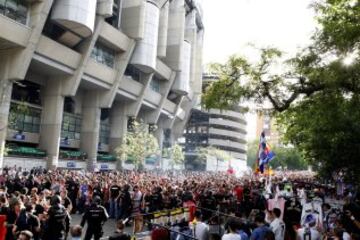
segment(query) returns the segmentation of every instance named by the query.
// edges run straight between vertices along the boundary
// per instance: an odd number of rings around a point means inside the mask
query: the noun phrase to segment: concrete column
[[[0,77],[0,169],[2,169],[3,165],[4,152],[5,148],[5,143],[7,131],[9,113],[11,97],[12,87],[12,82],[6,79],[1,79]]]
[[[200,84],[196,82],[197,60],[197,33],[196,16],[196,12],[197,11],[193,10],[186,16],[186,25],[185,38],[191,45],[190,69],[190,86],[193,92],[199,93],[199,90],[201,94],[201,81]],[[200,90],[199,88],[200,85]]]
[[[110,151],[114,154],[116,149],[121,145],[123,138],[127,132],[127,129],[128,117],[125,113],[125,107],[126,103],[120,102],[115,101],[111,109],[110,114],[110,134],[109,145]],[[121,168],[121,162],[118,162],[118,168]]]
[[[198,32],[197,31],[196,48],[196,59],[195,64],[196,64],[195,68],[195,72],[194,75],[195,79],[193,81],[194,84],[192,86],[195,95],[196,94],[201,94],[202,88],[202,80],[203,66],[203,62],[202,58],[203,54],[203,43],[204,31],[202,30]]]
[[[154,74],[154,73],[147,74],[143,73],[141,75],[141,82],[143,83],[143,87],[139,95],[135,101],[131,103],[127,104],[126,110],[126,114],[127,116],[138,117],[139,112],[143,101],[145,97],[145,94],[150,85],[150,83]]]
[[[100,102],[98,93],[92,91],[88,91],[83,95],[82,118],[81,136],[80,149],[87,153],[88,158],[87,159],[87,169],[92,170],[97,161],[97,154],[99,138],[100,125],[101,109],[99,106]]]
[[[31,6],[30,17],[30,23],[31,33],[28,40],[26,47],[12,56],[11,70],[9,74],[9,79],[18,79],[23,80],[25,77],[36,49],[41,36],[42,36],[42,31],[44,27],[47,17],[52,5],[53,0],[48,0],[46,1],[38,1]]]
[[[169,13],[169,2],[166,2],[164,6],[160,5],[158,6],[163,8],[160,11],[159,29],[158,38],[157,54],[159,58],[164,58],[166,55],[167,39],[168,33]]]
[[[181,71],[182,56],[181,49],[182,51],[182,46],[184,42],[185,26],[185,16],[186,14],[184,6],[185,4],[184,0],[174,0],[170,2],[170,6],[168,20],[167,46],[166,52],[166,56],[164,59],[165,63],[175,71]]]
[[[153,133],[154,136],[157,140],[159,145],[159,149],[162,150],[163,146],[164,134],[164,129],[158,126],[156,130]]]
[[[125,34],[131,38],[136,39],[141,39],[144,37],[145,27],[145,12],[146,4],[144,0],[122,0],[121,21],[121,29]]]
[[[44,88],[42,99],[43,105],[41,120],[40,137],[40,148],[46,150],[48,157],[47,168],[51,169],[58,166],[58,160],[60,143],[61,131],[61,127],[63,115],[64,98],[61,93],[62,91],[62,82],[59,80],[55,80],[48,83]]]

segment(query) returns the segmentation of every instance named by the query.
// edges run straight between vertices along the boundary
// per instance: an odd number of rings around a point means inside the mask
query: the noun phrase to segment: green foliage
[[[171,165],[173,169],[175,165],[183,165],[185,160],[185,156],[182,148],[179,144],[175,144],[170,148],[164,148],[163,151],[163,157],[166,157],[171,159],[170,165],[171,163]]]
[[[253,169],[255,169],[255,166],[258,156],[259,141],[257,140],[253,140],[255,141],[248,142],[247,153],[247,165]]]
[[[174,164],[181,165],[184,163],[185,158],[182,147],[180,145],[176,144],[174,144],[171,149],[171,157],[174,163]]]
[[[284,130],[285,140],[295,146],[296,152],[300,152],[306,160],[319,169],[320,173],[328,178],[335,172],[344,171],[347,178],[359,181],[359,175],[355,172],[359,167],[358,159],[360,148],[358,137],[360,125],[359,121],[360,77],[360,0],[317,0],[313,5],[317,13],[317,19],[321,26],[313,36],[313,43],[294,57],[285,61],[281,60],[281,52],[275,49],[260,49],[260,61],[252,65],[245,58],[235,56],[231,58],[224,64],[213,65],[213,74],[219,74],[220,80],[209,87],[202,100],[203,104],[206,108],[215,108],[228,109],[234,103],[246,100],[261,104],[270,102],[273,107],[273,113],[278,115],[278,121]],[[288,149],[283,153],[287,155],[296,155]],[[281,62],[281,72],[273,70],[278,69],[279,62]],[[254,158],[249,156],[249,163],[253,164]],[[293,162],[293,159],[285,157],[286,162]],[[249,154],[254,155],[253,150],[249,148]],[[274,150],[283,154],[282,150]],[[281,158],[279,164],[284,165]],[[302,163],[296,167],[304,167]],[[347,61],[351,57],[351,61]]]
[[[269,88],[263,84],[263,76],[268,77],[272,82],[272,84],[278,83],[282,79],[277,75],[269,75],[268,71],[271,66],[275,64],[282,54],[280,51],[274,48],[265,48],[260,50],[261,52],[261,58],[259,62],[255,64],[250,64],[246,58],[234,55],[230,57],[228,61],[224,64],[212,64],[210,67],[213,73],[219,76],[219,81],[216,81],[209,85],[202,97],[202,103],[207,110],[212,108],[219,109],[231,109],[231,107],[237,104],[244,99],[252,99],[258,102],[263,102],[264,98],[264,94]]]
[[[21,101],[23,102],[12,104],[11,105],[11,106],[8,119],[8,126],[13,127],[16,125],[17,117],[20,115],[25,115],[29,114],[30,111],[28,106],[25,101]]]
[[[210,157],[214,157],[219,161],[227,161],[231,160],[232,157],[226,152],[217,148],[210,146],[205,148],[203,147],[202,147],[197,150],[201,159],[207,159],[205,158],[212,156]]]
[[[360,167],[360,164],[357,158],[360,153],[360,142],[358,137],[360,133],[360,126],[359,122],[360,116],[360,108],[359,110],[360,99],[360,95],[347,96],[338,91],[330,91],[332,92],[319,93],[312,97],[302,101],[292,108],[285,111],[277,116],[279,122],[285,130],[285,141],[295,144],[304,153],[305,157],[313,166],[318,168],[322,176],[327,177],[340,170],[344,170],[347,174],[348,179],[355,179],[360,180],[357,171]]]
[[[129,156],[131,156],[136,169],[140,169],[145,163],[145,158],[153,154],[157,154],[159,150],[159,146],[156,138],[150,133],[149,134],[149,129],[148,125],[141,122],[134,122],[132,129],[132,131],[127,132],[124,138],[122,143],[116,150],[119,159],[123,161]]]
[[[14,82],[5,79],[1,79],[0,82],[0,103],[6,102],[10,100],[11,98],[11,92],[10,90],[13,83]],[[0,133],[7,130],[8,124],[3,120],[5,119],[0,119]],[[2,151],[1,147],[0,145],[0,150]],[[6,122],[10,122],[11,121],[9,121]]]
[[[286,168],[289,170],[303,170],[307,169],[307,164],[299,149],[292,147],[272,147],[272,151],[276,154],[275,158],[270,162],[270,166],[274,169],[276,169],[279,167]],[[259,143],[256,139],[248,144],[247,159],[247,165],[254,169],[258,155],[258,149]]]
[[[339,53],[346,53],[351,52],[360,47],[360,2],[357,0],[327,0],[315,2],[314,6],[318,14],[317,20],[323,28],[317,32],[315,39],[323,51],[335,50]]]
[[[15,104],[12,105],[10,111],[8,118],[8,123],[2,128],[0,125],[0,133],[3,129],[5,132],[8,127],[12,128],[16,125],[17,117],[17,116],[21,115],[25,115],[29,113],[29,108],[26,104],[25,101],[22,101],[22,102]],[[12,150],[5,146],[4,150],[3,148],[3,153],[0,153],[0,156],[8,156],[6,155]],[[1,152],[1,148],[0,146],[0,150]]]
[[[191,159],[191,163],[189,163],[193,168],[195,170],[200,170],[202,171],[206,169],[207,159],[210,157],[214,157],[218,161],[228,161],[232,158],[228,153],[224,151],[211,146],[207,147],[200,147],[196,149],[197,156],[195,158]]]
[[[288,147],[276,147],[272,149],[275,153],[276,154],[275,158],[271,161],[270,165],[271,165],[273,169],[275,169],[279,167],[285,168],[289,170],[306,170],[308,165],[305,159],[302,155],[298,148]]]

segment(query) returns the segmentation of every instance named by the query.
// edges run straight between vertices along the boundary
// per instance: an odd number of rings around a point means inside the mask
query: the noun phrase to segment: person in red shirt
[[[5,240],[6,232],[7,231],[5,223],[6,221],[6,215],[0,215],[0,240]]]
[[[196,208],[196,204],[193,199],[193,197],[189,195],[190,196],[186,196],[184,200],[183,207],[185,208],[189,208],[189,220],[190,222],[193,221],[195,214]]]
[[[243,200],[243,187],[239,185],[238,185],[234,188],[234,192],[236,196],[237,200],[238,202],[239,200],[239,202]]]

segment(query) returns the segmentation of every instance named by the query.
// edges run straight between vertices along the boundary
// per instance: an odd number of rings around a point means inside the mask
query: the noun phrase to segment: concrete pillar
[[[60,143],[61,131],[61,127],[63,115],[64,98],[61,93],[62,91],[62,81],[58,80],[55,80],[48,83],[44,88],[42,98],[43,106],[41,119],[40,138],[40,148],[46,150],[48,157],[47,168],[51,169],[58,166],[58,160]]]
[[[12,87],[12,82],[6,79],[1,79],[0,77],[0,170],[3,166],[3,162],[5,147],[5,143],[7,131],[8,121],[10,106]]]
[[[136,39],[142,39],[144,35],[145,29],[145,10],[146,4],[144,0],[122,0],[121,25],[121,29],[125,34],[131,38]]]
[[[87,169],[92,170],[97,161],[97,154],[99,139],[101,109],[99,106],[100,103],[99,94],[92,91],[88,91],[83,95],[82,118],[81,136],[80,149],[87,153]]]
[[[164,6],[163,7],[160,5],[158,6],[162,7],[160,14],[159,27],[158,39],[157,54],[159,58],[164,58],[166,55],[167,40],[168,32],[169,12],[169,2],[166,2]]]
[[[143,84],[142,90],[137,98],[134,102],[127,104],[126,109],[126,113],[125,113],[127,116],[138,117],[139,112],[143,101],[145,97],[145,94],[150,85],[150,83],[154,74],[155,73],[152,73],[148,74],[141,74],[141,79],[140,79]]]
[[[197,94],[200,89],[200,92],[202,88],[198,89],[199,85],[196,82],[196,74],[197,68],[196,70],[197,64],[196,60],[197,54],[197,33],[196,16],[196,12],[197,11],[193,10],[186,17],[186,25],[185,38],[191,45],[190,67],[190,86],[194,93],[195,91]]]
[[[110,111],[110,135],[109,144],[110,152],[114,154],[117,148],[121,145],[123,138],[127,132],[127,129],[128,117],[125,113],[125,103],[115,101]],[[121,162],[118,162],[118,168],[121,168]]]
[[[203,62],[202,58],[203,54],[203,45],[204,31],[202,30],[198,32],[197,31],[196,47],[196,59],[195,64],[196,64],[195,68],[195,72],[194,75],[195,79],[193,81],[194,84],[192,86],[194,94],[201,94],[202,90],[202,80],[203,66]]]
[[[165,63],[175,71],[181,71],[182,56],[181,52],[184,41],[185,27],[185,14],[186,14],[184,6],[185,4],[184,0],[174,0],[170,2],[170,7],[168,19],[167,47],[166,52],[166,58],[164,58]]]
[[[164,135],[164,129],[158,126],[156,130],[153,133],[154,137],[157,139],[159,147],[159,148],[162,152],[163,145]]]

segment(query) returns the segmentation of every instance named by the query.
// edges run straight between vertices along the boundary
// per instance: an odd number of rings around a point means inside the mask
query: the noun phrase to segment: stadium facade
[[[247,123],[243,112],[241,106],[235,106],[230,110],[225,110],[213,109],[207,110],[200,107],[194,107],[191,111],[190,117],[184,132],[186,162],[191,165],[191,163],[196,162],[199,155],[197,151],[199,147],[206,147],[210,146],[224,151],[233,157],[233,163],[238,160],[243,169],[246,165],[247,155],[246,127]],[[209,74],[203,74],[203,87],[204,91],[211,82],[219,80],[217,76]],[[219,166],[209,166],[215,164],[207,162],[206,170],[214,170]],[[225,163],[224,167],[227,167],[227,163]],[[217,165],[220,163],[215,163]]]
[[[197,103],[201,93],[202,73],[203,24],[201,6],[194,0],[33,0],[22,1],[3,0],[0,4],[0,104],[0,167],[7,165],[20,165],[28,168],[39,165],[49,168],[57,167],[78,168],[115,168],[114,153],[132,121],[141,119],[150,126],[158,125],[154,133],[160,144],[170,144],[182,135],[191,108]]]

